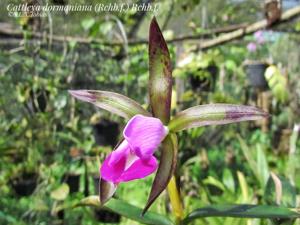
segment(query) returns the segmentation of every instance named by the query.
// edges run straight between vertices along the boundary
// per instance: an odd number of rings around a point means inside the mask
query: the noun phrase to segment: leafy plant
[[[260,31],[255,32],[251,40],[247,45],[248,55],[248,59],[254,60],[257,61],[262,61],[262,59],[264,59],[268,53],[268,47],[267,33],[264,31],[258,30]]]
[[[276,66],[272,65],[268,67],[265,72],[265,76],[269,86],[275,98],[278,102],[284,103],[287,101],[288,97],[288,92],[286,91],[287,87],[287,79],[280,71]]]

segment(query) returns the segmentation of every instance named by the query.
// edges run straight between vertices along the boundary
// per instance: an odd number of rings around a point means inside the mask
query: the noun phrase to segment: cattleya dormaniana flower
[[[101,178],[99,195],[101,205],[110,199],[115,191],[117,186],[120,182],[124,182],[145,177],[156,171],[147,203],[142,212],[144,214],[155,200],[168,186],[168,190],[173,210],[179,220],[183,218],[183,211],[178,192],[176,186],[175,179],[171,179],[174,173],[176,166],[178,147],[176,132],[196,127],[211,125],[218,125],[253,120],[262,119],[268,115],[257,107],[226,104],[211,104],[194,106],[178,113],[171,120],[171,104],[172,82],[171,63],[169,51],[155,18],[152,19],[149,31],[149,95],[150,99],[151,113],[146,110],[137,102],[123,95],[114,92],[91,90],[75,90],[69,91],[71,95],[80,100],[91,103],[98,107],[125,118],[128,122],[123,132],[124,139],[106,158],[102,164],[100,171]],[[161,144],[159,164],[153,155]]]
[[[136,179],[140,179],[149,175],[157,169],[157,161],[153,154],[168,133],[168,128],[162,124],[162,122],[157,118],[140,115],[137,115],[129,120],[123,132],[124,139],[116,149],[110,154],[108,156],[103,163],[101,169],[101,176],[104,180],[112,182],[116,184]]]

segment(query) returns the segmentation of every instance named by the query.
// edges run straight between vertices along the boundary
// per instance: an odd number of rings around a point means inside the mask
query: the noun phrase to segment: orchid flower
[[[117,148],[117,149],[107,156],[100,169],[102,178],[107,181],[112,182],[116,185],[120,182],[126,182],[131,180],[143,178],[153,173],[157,168],[157,160],[153,155],[158,146],[168,133],[168,128],[162,124],[160,120],[156,118],[143,116],[144,115],[137,115],[129,120],[123,132],[124,138],[125,138]]]
[[[112,92],[91,90],[75,90],[69,91],[71,95],[80,100],[91,103],[97,107],[107,110],[124,118],[128,121],[123,133],[124,139],[106,158],[103,163],[100,170],[101,177],[100,182],[100,203],[103,204],[111,198],[117,186],[120,182],[124,182],[145,177],[157,171],[155,176],[147,203],[143,211],[143,215],[165,188],[170,185],[172,186],[168,189],[172,207],[177,217],[182,218],[183,215],[181,203],[178,202],[180,198],[175,183],[175,179],[171,179],[174,173],[176,166],[178,148],[176,132],[190,128],[211,125],[218,125],[253,120],[262,119],[268,115],[256,107],[225,104],[213,104],[194,106],[178,113],[171,119],[171,111],[172,75],[170,55],[165,41],[155,18],[154,17],[150,25],[149,36],[149,90],[151,113],[147,111],[137,102],[123,95]],[[159,164],[153,155],[161,143]]]
[[[254,34],[255,40],[256,40],[258,44],[263,44],[265,42],[263,34],[263,31],[259,30],[260,31],[256,31]]]
[[[249,52],[255,52],[257,48],[256,44],[254,42],[250,42],[249,44],[248,42],[247,48]]]

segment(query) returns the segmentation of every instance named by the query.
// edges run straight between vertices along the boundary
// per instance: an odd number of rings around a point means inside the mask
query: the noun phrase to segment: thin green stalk
[[[183,206],[181,201],[180,194],[177,188],[176,184],[176,180],[174,175],[173,175],[167,187],[168,192],[172,208],[172,210],[175,216],[176,220],[176,224],[180,224],[184,216],[183,210]]]

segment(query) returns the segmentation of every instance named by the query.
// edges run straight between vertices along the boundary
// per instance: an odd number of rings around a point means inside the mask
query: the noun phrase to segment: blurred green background
[[[8,17],[7,4],[18,4],[23,1],[1,0],[0,7],[0,193],[0,224],[98,224],[107,223],[134,224],[134,222],[107,211],[88,208],[64,209],[85,196],[97,193],[98,171],[102,161],[120,139],[126,121],[86,103],[75,101],[66,91],[70,89],[92,89],[114,91],[128,96],[148,107],[147,87],[148,77],[148,29],[151,18],[155,14],[166,39],[171,53],[174,82],[172,108],[175,112],[197,104],[222,103],[244,104],[258,106],[269,112],[272,117],[262,122],[249,122],[231,125],[199,128],[179,133],[179,155],[177,171],[186,214],[196,208],[214,203],[243,203],[278,204],[274,192],[274,182],[270,174],[279,177],[283,186],[283,196],[280,204],[289,207],[299,207],[300,176],[299,155],[300,142],[298,137],[300,118],[300,55],[299,46],[300,19],[295,19],[262,31],[263,43],[257,43],[257,51],[250,53],[246,46],[257,41],[255,35],[247,35],[224,44],[215,46],[204,51],[194,50],[201,43],[265,18],[263,0],[168,0],[151,3],[158,4],[158,12],[129,11],[123,12],[52,12],[43,17]],[[141,208],[145,205],[151,187],[152,177],[120,185],[115,196]],[[265,84],[254,84],[250,77],[252,65],[249,61],[260,65],[273,64],[275,69],[267,80],[263,77]],[[193,224],[269,224],[266,220],[209,218],[198,220]],[[57,0],[38,1],[28,0],[27,3],[56,5],[77,4],[94,5],[98,3],[109,4],[113,1],[93,1]],[[167,195],[163,194],[150,209],[163,215],[170,211]],[[282,0],[282,11],[300,6],[299,0]],[[140,4],[152,1],[125,1]],[[262,68],[258,66],[254,68],[255,74]],[[176,41],[179,36],[183,40]]]

